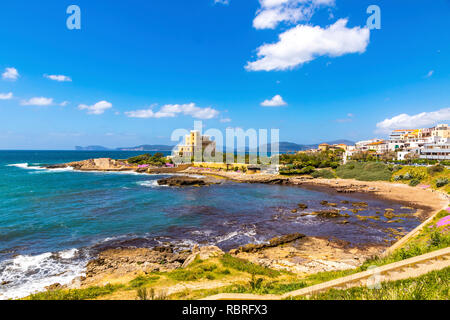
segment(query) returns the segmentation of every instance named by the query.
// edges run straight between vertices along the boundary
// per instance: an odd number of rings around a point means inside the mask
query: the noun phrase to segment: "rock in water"
[[[308,205],[301,203],[299,203],[298,206],[301,210],[304,210],[308,208]]]
[[[203,186],[211,184],[212,183],[208,183],[205,179],[197,178],[186,176],[173,176],[175,177],[164,178],[166,179],[161,179],[157,181],[158,185],[165,185],[174,187],[193,186]]]
[[[296,233],[290,234],[274,238],[270,240],[269,239],[269,243],[261,244],[249,244],[232,251],[234,255],[235,254],[242,252],[256,252],[263,249],[268,248],[276,247],[284,244],[293,242],[306,236],[304,234]]]

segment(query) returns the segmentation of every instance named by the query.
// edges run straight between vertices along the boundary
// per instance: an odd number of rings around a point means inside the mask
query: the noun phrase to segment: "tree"
[[[396,159],[396,153],[393,151],[387,151],[383,153],[379,156],[379,158],[380,160],[385,161],[391,161],[395,159]]]
[[[419,155],[416,153],[411,152],[411,153],[406,154],[405,156],[405,160],[409,163],[410,163],[414,160],[419,159]]]

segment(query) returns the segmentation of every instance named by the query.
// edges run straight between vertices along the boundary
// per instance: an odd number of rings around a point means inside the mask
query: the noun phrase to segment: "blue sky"
[[[178,128],[191,128],[195,119],[203,119],[206,128],[280,128],[280,140],[300,143],[314,143],[338,139],[358,140],[385,136],[390,129],[408,126],[430,126],[450,119],[450,0],[425,1],[377,0],[230,0],[226,3],[217,3],[213,0],[118,1],[56,0],[34,1],[16,0],[1,3],[0,15],[0,149],[72,149],[76,145],[103,145],[109,147],[121,147],[145,144],[169,144],[172,131]],[[66,28],[67,6],[77,4],[81,10],[81,31]],[[381,29],[368,31],[366,8],[373,3],[381,8]]]

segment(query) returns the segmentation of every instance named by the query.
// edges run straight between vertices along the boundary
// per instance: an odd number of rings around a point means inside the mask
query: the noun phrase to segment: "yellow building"
[[[446,124],[440,124],[433,128],[432,135],[434,137],[446,138],[450,138],[450,127]]]
[[[203,151],[208,147],[212,148],[212,152],[211,156],[215,154],[216,145],[215,141],[210,140],[210,136],[202,136],[199,131],[194,130],[190,132],[187,136],[186,134],[184,144],[178,146],[175,154],[178,156],[188,156],[186,157],[193,156],[197,153],[199,154],[203,154]]]
[[[333,146],[336,148],[337,148],[341,149],[345,151],[347,151],[348,146],[345,144],[337,144]]]
[[[318,146],[318,150],[322,152],[323,151],[325,151],[329,150],[330,146],[330,145],[326,143],[323,143]]]

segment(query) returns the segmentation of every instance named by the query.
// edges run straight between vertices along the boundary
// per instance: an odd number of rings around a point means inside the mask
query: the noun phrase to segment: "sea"
[[[204,187],[175,188],[157,185],[157,180],[168,176],[131,173],[79,172],[72,169],[42,169],[41,165],[63,163],[88,159],[106,157],[117,159],[126,159],[146,152],[92,151],[0,151],[0,299],[15,299],[43,290],[54,283],[67,284],[77,277],[84,276],[86,263],[104,249],[122,247],[151,247],[170,243],[180,250],[190,248],[195,245],[217,245],[225,251],[249,243],[262,243],[276,236],[298,232],[303,234],[347,241],[352,246],[372,244],[383,244],[394,239],[386,228],[392,228],[407,232],[421,223],[414,215],[398,223],[388,223],[385,219],[361,221],[353,213],[346,224],[339,223],[345,218],[324,218],[292,212],[301,202],[308,205],[306,212],[327,209],[319,203],[324,200],[338,204],[338,208],[344,211],[351,209],[351,204],[342,204],[343,200],[368,202],[369,208],[359,215],[375,215],[387,208],[395,209],[397,213],[412,213],[412,209],[404,208],[398,203],[357,194],[339,194],[325,190],[309,189],[293,186],[237,183],[225,181],[221,184]]]

